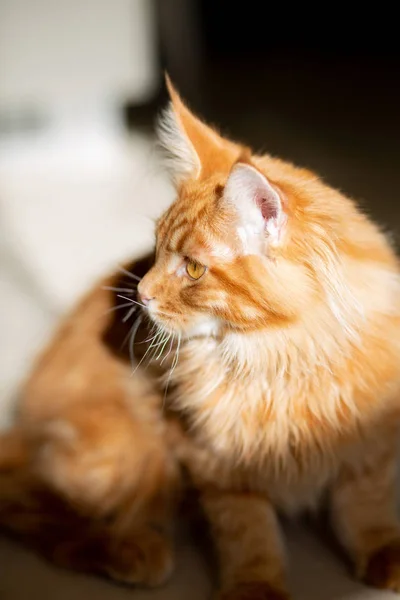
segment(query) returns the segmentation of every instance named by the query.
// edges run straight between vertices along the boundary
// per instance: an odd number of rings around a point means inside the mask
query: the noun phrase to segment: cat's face
[[[287,165],[281,165],[283,182],[268,180],[259,164],[246,149],[226,140],[194,117],[182,103],[175,91],[171,89],[172,103],[162,134],[164,144],[173,154],[173,166],[177,190],[177,199],[159,221],[156,234],[156,263],[139,284],[139,293],[152,318],[165,329],[189,335],[218,335],[227,330],[252,331],[268,327],[284,326],[296,320],[304,306],[312,300],[316,291],[309,273],[301,257],[301,248],[293,249],[294,233],[288,220],[290,197],[294,191],[287,181]],[[275,160],[275,176],[279,171],[279,162]]]

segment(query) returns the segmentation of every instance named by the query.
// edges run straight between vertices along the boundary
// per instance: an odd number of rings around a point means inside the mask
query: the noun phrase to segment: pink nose
[[[142,294],[140,294],[140,298],[142,303],[146,306],[148,306],[150,302],[153,298],[147,296]]]
[[[139,284],[137,289],[139,298],[138,299],[146,306],[148,306],[150,302],[154,297],[151,292],[152,292],[151,287],[142,280]]]

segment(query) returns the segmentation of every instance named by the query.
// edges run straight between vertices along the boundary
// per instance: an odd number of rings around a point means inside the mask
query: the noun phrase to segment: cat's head
[[[165,329],[189,335],[219,334],[227,329],[245,332],[274,327],[284,327],[294,322],[320,300],[322,292],[316,265],[322,260],[325,273],[330,279],[327,254],[336,252],[331,243],[332,229],[336,214],[333,208],[320,207],[318,201],[322,185],[312,173],[267,156],[253,156],[249,149],[226,139],[191,113],[169,82],[171,102],[161,122],[160,139],[168,154],[177,193],[176,200],[158,222],[156,236],[156,263],[140,282],[139,293],[152,318]]]

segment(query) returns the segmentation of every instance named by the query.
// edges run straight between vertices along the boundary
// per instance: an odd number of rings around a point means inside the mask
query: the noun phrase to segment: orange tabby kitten
[[[220,600],[281,600],[288,598],[282,541],[275,511],[296,511],[316,504],[323,492],[329,491],[333,523],[342,544],[354,562],[357,574],[372,585],[400,591],[400,530],[394,503],[395,449],[399,423],[400,296],[398,262],[385,237],[350,201],[309,172],[267,156],[252,155],[248,149],[226,140],[191,114],[170,85],[172,103],[161,128],[162,141],[169,151],[178,198],[158,223],[155,264],[139,283],[139,293],[147,314],[177,349],[167,377],[172,393],[167,402],[185,422],[189,436],[173,448],[189,470],[214,533],[220,560]],[[168,438],[169,422],[159,420],[161,399],[153,388],[148,402],[138,402],[137,391],[154,383],[140,378],[132,396],[120,385],[126,374],[124,363],[103,347],[102,338],[111,343],[112,331],[101,333],[109,324],[103,316],[111,298],[97,291],[80,306],[36,374],[27,393],[25,439],[34,444],[34,461],[20,470],[36,481],[38,470],[46,492],[55,490],[58,503],[67,500],[70,513],[83,504],[84,532],[97,569],[114,575],[118,565],[118,552],[112,554],[113,569],[109,568],[111,540],[124,540],[130,548],[154,532],[152,502],[164,488],[174,489],[176,464]],[[156,581],[169,570],[164,536],[156,543],[160,554],[147,553],[149,566],[154,556],[161,556],[162,569],[124,578]],[[90,523],[90,511],[108,515],[99,535]],[[7,444],[10,465],[21,462],[21,450]],[[148,491],[139,511],[130,510],[143,485]],[[148,473],[140,465],[159,465],[147,484]],[[71,562],[76,568],[87,553],[77,553]],[[131,558],[121,551],[119,559],[124,566]],[[117,539],[109,523],[117,519]],[[0,484],[0,503],[6,488]],[[102,451],[110,452],[103,464]],[[154,451],[158,460],[148,460]],[[38,422],[40,435],[33,434]]]
[[[271,157],[252,155],[248,149],[225,139],[190,113],[170,84],[172,102],[161,127],[161,138],[171,157],[178,198],[157,224],[156,263],[137,286],[150,317],[161,329],[178,337],[179,359],[171,377],[176,389],[173,406],[189,420],[193,448],[188,448],[186,459],[214,533],[221,565],[221,599],[287,599],[283,545],[275,510],[294,511],[316,504],[323,491],[329,492],[333,524],[341,543],[354,562],[358,576],[377,586],[400,591],[400,529],[394,502],[395,452],[400,416],[400,282],[398,261],[385,236],[349,199],[323,183],[316,175]]]

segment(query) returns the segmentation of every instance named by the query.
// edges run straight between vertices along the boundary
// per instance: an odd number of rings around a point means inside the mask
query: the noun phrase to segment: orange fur
[[[286,590],[279,541],[273,519],[262,524],[251,497],[243,497],[244,491],[261,496],[266,514],[274,508],[291,511],[315,504],[326,487],[331,491],[333,519],[342,542],[362,576],[375,553],[388,544],[399,544],[400,530],[393,504],[394,456],[399,423],[400,353],[400,283],[398,262],[384,235],[347,197],[323,183],[316,175],[268,156],[245,156],[246,150],[222,138],[192,115],[169,84],[172,101],[170,119],[177,129],[164,139],[177,164],[182,156],[191,157],[177,182],[177,199],[157,225],[157,262],[139,284],[139,292],[149,298],[148,313],[163,331],[172,332],[180,341],[180,356],[171,378],[177,387],[173,405],[189,419],[193,444],[185,458],[197,487],[204,492],[204,503],[220,548],[222,593],[239,597],[244,584],[262,580],[273,598]],[[207,267],[206,273],[194,282],[185,271],[188,258]],[[391,569],[390,587],[400,588],[399,569]],[[259,567],[255,574],[251,566],[257,558]],[[212,506],[207,498],[212,490]],[[399,553],[389,553],[393,561]]]
[[[23,390],[15,429],[0,438],[0,523],[58,564],[83,571],[101,573],[128,583],[160,584],[170,574],[173,562],[172,545],[170,534],[172,516],[179,479],[178,465],[168,447],[169,423],[161,418],[162,396],[155,383],[146,378],[140,368],[132,375],[129,365],[113,355],[102,339],[106,328],[112,325],[113,294],[102,286],[118,285],[114,276],[104,281],[82,301],[60,328],[53,341],[39,360]]]

